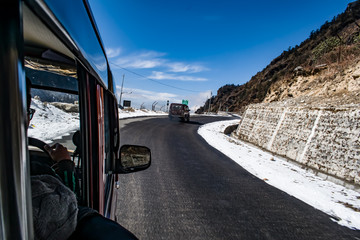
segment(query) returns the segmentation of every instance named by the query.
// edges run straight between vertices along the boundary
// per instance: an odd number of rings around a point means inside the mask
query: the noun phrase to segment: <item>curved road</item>
[[[135,144],[148,146],[152,151],[152,166],[145,171],[126,175],[120,175],[121,186],[118,192],[117,221],[142,239],[257,239],[360,239],[360,232],[340,226],[332,221],[329,216],[256,178],[230,159],[207,144],[197,133],[198,127],[203,124],[222,119],[211,117],[193,117],[190,123],[171,121],[164,117],[128,123],[121,130],[121,144]],[[120,120],[121,124],[128,120]]]

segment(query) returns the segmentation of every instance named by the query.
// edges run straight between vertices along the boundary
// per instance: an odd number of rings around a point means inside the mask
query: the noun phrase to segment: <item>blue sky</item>
[[[157,1],[135,0],[124,1],[114,0],[89,0],[96,21],[105,46],[110,64],[120,93],[121,82],[125,74],[122,100],[131,100],[133,107],[138,107],[142,104],[149,109],[154,102],[158,102],[155,108],[165,106],[167,99],[171,102],[179,102],[183,99],[189,100],[189,106],[194,109],[204,104],[211,92],[215,96],[218,89],[225,84],[233,84],[237,85],[245,83],[254,75],[265,67],[285,50],[299,44],[309,37],[311,31],[319,28],[326,21],[331,21],[333,17],[343,12],[352,0],[313,0],[291,1],[280,0],[268,1],[263,0],[253,1],[231,0],[164,0]]]

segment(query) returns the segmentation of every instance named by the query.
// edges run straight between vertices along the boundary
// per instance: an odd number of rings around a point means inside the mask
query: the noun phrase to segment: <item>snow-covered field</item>
[[[320,210],[330,215],[332,220],[344,226],[354,229],[360,229],[360,193],[317,176],[312,172],[304,169],[282,158],[273,155],[260,149],[228,136],[223,133],[226,127],[231,125],[238,124],[239,120],[224,121],[216,122],[204,125],[199,128],[198,132],[209,144],[223,153],[233,160],[253,175],[263,180],[267,183],[295,197]]]
[[[28,136],[34,138],[39,139],[49,144],[55,139],[60,139],[64,136],[67,136],[79,129],[80,124],[79,115],[78,113],[68,113],[50,104],[44,103],[39,100],[33,98],[31,103],[31,107],[36,111],[28,129]]]
[[[326,180],[315,175],[315,174],[281,158],[223,134],[225,128],[231,125],[238,124],[239,120],[224,121],[216,122],[204,125],[199,128],[198,133],[212,146],[222,152],[252,174],[269,184],[285,192],[330,215],[332,220],[337,222],[342,225],[355,229],[360,229],[360,193]],[[77,113],[67,113],[49,104],[45,104],[40,101],[33,99],[31,107],[37,110],[31,122],[28,133],[32,137],[40,139],[48,143],[67,135],[79,129],[79,117]],[[146,110],[141,110],[127,111],[119,110],[119,119],[146,116],[168,115],[163,112],[157,112]]]

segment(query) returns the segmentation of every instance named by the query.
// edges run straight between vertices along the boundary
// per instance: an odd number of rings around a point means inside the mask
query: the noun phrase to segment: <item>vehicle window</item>
[[[179,110],[183,107],[180,105],[172,105],[171,109],[174,110]]]
[[[76,78],[74,78],[76,72],[64,71],[51,65],[41,64],[31,64],[31,66],[27,60],[25,71],[26,75],[30,80],[32,85],[31,92],[31,103],[30,108],[35,110],[34,116],[30,122],[28,130],[28,136],[41,140],[48,144],[59,143],[67,147],[70,152],[75,150],[76,146],[73,144],[72,137],[75,132],[80,129],[79,106],[79,99],[76,93],[78,87]]]
[[[29,126],[28,133],[29,137],[36,138],[50,144],[54,142],[58,142],[65,146],[70,150],[76,149],[72,142],[72,134],[79,129],[80,125],[79,118],[79,113],[78,96],[70,94],[38,89],[32,89],[31,91],[32,99],[30,107],[35,110],[34,116],[31,121]]]

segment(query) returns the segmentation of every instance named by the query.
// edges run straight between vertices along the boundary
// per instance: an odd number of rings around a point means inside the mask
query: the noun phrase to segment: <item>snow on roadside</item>
[[[130,118],[135,117],[152,116],[167,115],[167,113],[166,112],[158,111],[153,111],[145,109],[140,110],[138,109],[119,109],[119,119]]]
[[[216,122],[204,125],[199,128],[198,133],[212,146],[226,155],[252,174],[265,181],[269,184],[285,192],[330,215],[332,220],[341,225],[354,229],[360,229],[360,193],[329,181],[327,181],[304,169],[280,157],[275,156],[272,154],[228,136],[223,133],[227,126],[238,124],[239,120],[224,121]]]
[[[31,108],[35,109],[36,111],[28,129],[28,136],[34,138],[39,139],[49,144],[56,139],[60,139],[64,136],[68,136],[72,132],[78,130],[80,126],[79,113],[68,113],[50,104],[41,102],[41,101],[33,98],[31,104]]]

